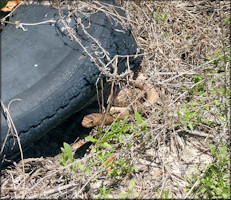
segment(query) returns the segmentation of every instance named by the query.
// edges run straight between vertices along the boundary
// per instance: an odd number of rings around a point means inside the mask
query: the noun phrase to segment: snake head
[[[93,113],[91,114],[90,114],[84,117],[81,124],[82,124],[82,126],[87,128],[91,128],[95,126],[100,125],[102,118],[102,114],[97,113]]]

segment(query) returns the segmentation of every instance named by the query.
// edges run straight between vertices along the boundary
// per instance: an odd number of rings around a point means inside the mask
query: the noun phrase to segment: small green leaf
[[[227,179],[231,176],[226,175],[225,176],[224,174],[223,179]]]
[[[194,76],[195,79],[194,80],[195,84],[196,83],[200,82],[203,78],[204,77],[198,76]]]
[[[163,20],[166,20],[167,16],[167,14],[166,14],[163,16]]]
[[[216,154],[216,146],[212,144],[209,144],[209,146],[213,155],[215,156]]]
[[[140,115],[136,110],[135,112],[135,117],[139,124],[142,124],[143,122],[143,121]]]
[[[166,192],[166,197],[168,197],[170,189],[169,191],[169,188]]]
[[[202,188],[201,190],[201,194],[202,193],[206,192],[207,189],[206,188]]]
[[[63,145],[66,152],[71,160],[73,161],[72,150],[72,149],[70,145],[68,143],[64,142]]]
[[[90,136],[86,136],[85,139],[89,141],[94,143],[98,142],[98,139],[96,139]]]
[[[62,147],[60,148],[63,153],[65,153],[65,149]]]
[[[60,159],[58,160],[60,160],[60,164],[63,166],[67,166],[67,164],[65,160],[64,161],[64,156],[62,155],[60,155]]]
[[[103,188],[99,188],[99,189],[101,193],[101,194],[105,194],[106,190],[106,188],[104,184]]]
[[[201,173],[198,168],[194,167],[195,171],[199,174],[201,174]]]
[[[131,192],[135,185],[135,181],[133,180],[131,180],[129,184],[129,191]]]
[[[139,195],[139,193],[134,193],[133,195],[134,197],[138,197]]]
[[[230,198],[230,194],[223,194],[222,192],[222,197],[225,199],[229,199]]]
[[[108,144],[110,143],[105,142],[104,143],[99,145],[100,146],[108,148],[112,148],[112,145]]]
[[[114,188],[110,188],[107,192],[108,195],[113,189]]]
[[[102,136],[102,132],[101,128],[98,128],[99,136],[101,137]]]
[[[127,116],[123,119],[122,126],[123,128],[128,118],[128,116]]]
[[[79,162],[78,161],[77,165],[81,171],[82,169],[83,173],[85,169],[85,166],[84,166]]]
[[[179,111],[178,113],[178,117],[183,115],[183,113]]]
[[[193,130],[193,125],[190,123],[188,123],[188,128],[189,126],[190,130]]]
[[[68,164],[64,162],[60,162],[61,165],[63,166],[67,166]]]
[[[119,196],[119,198],[126,198],[127,197],[127,193],[123,191]]]

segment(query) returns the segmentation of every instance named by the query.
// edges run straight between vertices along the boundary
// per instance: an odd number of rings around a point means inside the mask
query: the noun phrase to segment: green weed
[[[208,70],[202,75],[197,75],[193,76],[194,80],[194,87],[188,90],[185,88],[181,88],[182,91],[188,91],[189,97],[188,97],[188,102],[182,105],[177,108],[177,112],[179,121],[175,123],[175,127],[182,127],[186,130],[195,130],[195,128],[207,126],[208,127],[213,127],[221,124],[227,121],[226,106],[219,97],[226,97],[226,101],[229,106],[231,101],[230,91],[227,88],[226,90],[222,84],[221,85],[223,77],[220,76],[211,78],[210,73],[217,73],[218,68],[220,74],[224,73],[225,60],[230,62],[230,54],[227,52],[224,56],[224,52],[220,51],[216,51],[211,57],[207,57],[209,61],[215,59],[211,64],[219,65],[219,68],[214,67]],[[209,118],[204,116],[211,116],[215,115],[210,110],[216,110],[216,120],[212,117]],[[231,51],[229,47],[227,51]]]
[[[167,18],[167,14],[162,15],[158,13],[160,13],[160,7],[157,7],[156,14],[155,12],[154,18],[162,24],[164,24],[164,23]]]
[[[72,163],[74,163],[74,159],[72,153],[72,149],[70,145],[65,142],[63,144],[64,147],[61,147],[62,154],[60,156],[60,164],[63,166],[67,166],[69,162]]]
[[[111,188],[107,190],[105,185],[101,188],[99,188],[101,195],[97,198],[99,199],[103,199],[107,198],[109,194],[113,189],[114,188]]]
[[[119,198],[125,199],[130,198],[135,198],[139,196],[139,193],[132,193],[132,191],[135,185],[135,181],[133,180],[132,179],[129,183],[128,192],[123,191],[119,196]]]
[[[230,47],[226,49],[225,53],[221,50],[218,51],[213,53],[213,55],[209,56],[207,56],[207,58],[208,62],[214,59],[217,59],[213,61],[212,64],[219,65],[217,64],[222,63],[221,67],[222,66],[223,67],[219,70],[223,70],[224,71],[225,62],[229,62],[230,64],[231,60],[231,47]]]
[[[229,171],[230,163],[230,156],[227,147],[223,143],[217,148],[211,144],[210,147],[212,153],[215,159],[215,163],[206,164],[207,168],[204,168],[204,173],[200,172],[197,168],[198,175],[193,177],[189,177],[185,180],[191,185],[186,189],[187,193],[197,181],[199,182],[196,187],[194,187],[192,191],[193,195],[193,198],[201,198],[208,199],[217,198],[230,199],[230,182],[229,177],[230,169]]]
[[[128,125],[126,124],[128,117],[125,117],[122,122],[118,121],[111,126],[110,130],[104,130],[98,129],[100,137],[99,139],[92,138],[90,135],[85,138],[95,144],[94,149],[91,151],[96,154],[96,159],[98,160],[98,164],[102,169],[106,168],[106,175],[112,177],[116,178],[125,176],[135,171],[135,169],[133,166],[132,160],[130,156],[125,157],[120,155],[115,159],[114,158],[115,149],[126,149],[132,147],[134,144],[130,142],[131,137],[139,137],[143,134],[146,134],[146,126],[143,121],[139,113],[135,111],[135,117],[140,126],[132,125]]]
[[[146,125],[144,124],[143,120],[138,112],[135,112],[135,117],[137,121],[140,125],[139,126],[135,125],[131,125],[127,124],[128,117],[124,117],[123,121],[118,121],[112,125],[109,130],[103,129],[98,128],[99,135],[99,139],[94,138],[90,136],[84,138],[90,141],[95,144],[91,152],[96,155],[86,160],[84,166],[81,162],[75,163],[72,153],[72,149],[70,145],[64,142],[63,147],[61,147],[62,154],[60,156],[60,165],[65,166],[72,164],[70,167],[72,171],[77,166],[82,172],[89,173],[92,166],[98,167],[103,170],[105,175],[112,177],[116,179],[120,177],[123,177],[129,174],[131,174],[136,170],[133,166],[132,158],[128,155],[124,156],[125,155],[118,155],[116,159],[114,158],[114,154],[116,151],[116,149],[122,149],[126,150],[134,145],[131,141],[132,137],[139,137],[147,133],[146,129]]]
[[[168,198],[169,192],[169,188],[168,190],[164,192],[163,190],[161,193],[161,190],[158,190],[157,193],[158,194],[160,195],[161,199],[170,199]]]
[[[231,24],[231,18],[230,17],[223,20],[225,20],[225,25],[228,25],[230,28]]]

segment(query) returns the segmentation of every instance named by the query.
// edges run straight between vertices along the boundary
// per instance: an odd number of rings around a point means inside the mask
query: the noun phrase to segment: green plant
[[[132,158],[129,156],[124,156],[119,155],[116,160],[114,157],[115,149],[114,147],[122,149],[130,148],[134,144],[130,142],[131,137],[139,137],[143,134],[146,134],[146,126],[143,121],[139,113],[135,111],[135,117],[137,121],[140,125],[139,126],[126,124],[128,117],[125,117],[122,122],[118,121],[111,126],[110,130],[104,130],[98,129],[100,138],[98,139],[94,138],[90,136],[84,137],[95,144],[91,152],[96,155],[86,160],[84,165],[80,162],[74,163],[75,159],[73,157],[72,153],[72,149],[70,145],[64,142],[61,148],[62,153],[60,156],[60,164],[63,166],[67,166],[71,163],[70,168],[72,170],[77,167],[82,171],[86,173],[90,172],[90,168],[93,166],[97,166],[102,170],[106,172],[106,175],[114,178],[126,176],[128,174],[130,174],[136,170],[133,166]]]
[[[170,199],[168,198],[169,192],[169,188],[168,190],[164,192],[163,190],[161,193],[161,190],[158,190],[157,193],[158,194],[160,195],[161,199]]]
[[[131,141],[132,137],[141,137],[142,134],[146,134],[146,126],[143,121],[139,113],[135,111],[135,117],[137,121],[140,125],[139,126],[127,124],[128,117],[124,117],[123,121],[118,121],[112,125],[109,130],[102,129],[98,129],[99,134],[100,138],[98,139],[94,138],[90,136],[84,137],[88,140],[94,143],[95,145],[91,152],[96,154],[95,158],[96,158],[98,163],[97,165],[106,172],[106,175],[112,177],[116,178],[125,176],[135,171],[132,160],[131,156],[120,155],[115,159],[114,157],[115,149],[128,149],[134,145]]]
[[[74,159],[72,153],[72,149],[70,145],[65,142],[63,144],[64,147],[61,147],[62,154],[60,156],[60,163],[62,166],[66,166],[68,165],[68,161],[69,159],[70,163],[74,163]]]
[[[69,172],[64,176],[66,181],[68,182],[71,178],[71,173],[75,168],[79,168],[82,172],[87,173],[91,172],[90,171],[90,167],[95,164],[94,163],[88,164],[85,166],[80,163],[82,162],[75,163],[74,164],[75,160],[73,157],[72,153],[72,149],[70,145],[65,142],[63,143],[63,147],[61,147],[62,154],[60,154],[60,158],[59,159],[60,161],[60,165],[65,166],[71,165],[69,167]]]
[[[128,192],[123,191],[119,196],[119,198],[135,198],[139,196],[139,193],[132,193],[132,191],[135,185],[135,181],[133,180],[132,179],[129,183]]]
[[[216,148],[212,143],[210,146],[211,151],[216,161],[213,163],[208,164],[207,163],[206,168],[203,169],[204,173],[200,172],[197,168],[198,175],[196,176],[187,178],[186,180],[189,184],[190,185],[187,189],[187,191],[191,191],[190,190],[197,181],[199,183],[194,187],[192,191],[193,195],[193,198],[206,198],[204,199],[219,198],[230,199],[230,186],[229,177],[230,169],[229,171],[230,163],[230,156],[227,147],[223,142],[219,147],[220,148]]]
[[[130,174],[135,171],[135,167],[134,169],[133,164],[131,160],[130,156],[126,158],[124,158],[120,156],[119,155],[119,159],[118,160],[114,160],[110,166],[109,171],[108,169],[107,175],[113,177],[117,178],[118,177],[123,177],[127,175],[128,174]]]
[[[192,130],[194,129],[196,125],[203,123],[202,120],[202,113],[201,111],[205,112],[209,110],[209,106],[203,106],[207,104],[206,103],[204,100],[200,99],[199,100],[195,99],[195,100],[189,103],[185,104],[183,109],[178,107],[178,117],[179,117],[183,120],[184,124],[183,122],[184,129],[188,129]],[[199,75],[195,76],[194,75],[194,80],[195,86],[189,90],[189,94],[195,98],[197,96],[204,96],[206,95],[205,91],[206,89],[204,83],[203,85],[204,78],[201,76],[197,76]],[[201,107],[203,107],[203,109],[197,109]],[[175,126],[178,126],[180,124],[175,124]]]
[[[222,64],[222,69],[219,70],[224,70],[224,67],[225,61],[230,63],[231,61],[231,57],[230,50],[231,52],[231,47],[230,47],[226,49],[225,52],[225,53],[221,50],[219,50],[215,52],[210,56],[207,56],[207,60],[210,61],[214,59],[216,60],[212,61],[212,64],[219,65],[217,64],[221,62]]]
[[[94,164],[90,164],[86,166],[82,165],[81,162],[78,162],[77,165],[78,168],[82,171],[86,173],[90,172],[90,167]]]
[[[156,21],[158,23],[161,25],[164,31],[164,35],[163,33],[162,38],[167,38],[169,35],[168,30],[167,32],[168,26],[167,22],[166,24],[166,19],[168,18],[167,14],[164,14],[162,9],[160,9],[162,8],[158,6],[155,12],[154,11],[154,15],[153,17]]]
[[[189,97],[187,103],[183,104],[177,108],[179,121],[174,123],[175,127],[183,126],[184,130],[194,130],[195,128],[212,127],[225,123],[226,123],[228,127],[227,112],[227,108],[231,101],[230,91],[224,88],[224,83],[222,83],[225,77],[219,76],[211,76],[211,73],[215,73],[224,74],[224,69],[226,61],[230,62],[230,54],[227,52],[231,50],[227,47],[226,54],[221,50],[216,52],[210,57],[207,57],[209,61],[213,60],[213,62],[209,64],[211,65],[215,64],[219,68],[213,67],[209,68],[203,74],[193,76],[194,80],[194,85],[190,89],[182,88],[180,89],[185,92],[188,91]],[[224,102],[219,99],[220,95],[226,97],[225,101],[226,101],[228,105],[224,104]],[[211,116],[214,116],[214,111],[211,112],[211,110],[216,110],[216,120]]]
[[[99,128],[98,130],[100,138],[101,139],[97,139],[93,138],[90,136],[84,138],[96,144],[95,149],[92,151],[95,152],[101,147],[110,148],[113,146],[107,142],[107,141],[111,139],[115,139],[117,142],[120,141],[121,141],[121,136],[124,135],[128,136],[127,131],[132,127],[129,125],[125,125],[128,118],[128,115],[127,118],[126,116],[122,122],[122,123],[118,121],[112,125],[111,129],[108,131],[104,129],[102,130]]]
[[[182,37],[187,40],[191,38],[193,36],[190,34],[186,34]]]
[[[193,76],[195,85],[189,92],[189,94],[194,94],[196,93],[198,95],[203,95],[204,91],[205,93],[206,87],[205,89],[205,84],[203,84],[204,80],[204,77],[197,75],[195,76]]]
[[[189,105],[185,104],[183,109],[179,109],[179,106],[178,109],[178,117],[180,117],[182,121],[180,122],[182,123],[176,123],[175,126],[178,126],[182,124],[185,130],[189,130],[188,129],[192,131],[193,130],[199,125],[206,125],[210,127],[214,126],[216,122],[206,119],[207,118],[203,118],[203,113],[208,112],[209,112],[210,108],[210,106],[205,104],[207,103],[206,102],[202,100],[198,100],[200,101],[192,101]]]
[[[225,24],[229,26],[230,28],[231,24],[231,18],[230,17],[225,19],[223,20],[225,20]]]
[[[160,11],[160,7],[157,7],[156,14],[155,13],[154,18],[162,24],[164,24],[164,23],[167,18],[167,14],[162,15],[158,14]]]
[[[112,149],[113,145],[117,143],[124,144],[125,144],[125,140],[123,138],[124,136],[128,138],[131,137],[131,132],[134,132],[136,136],[137,135],[140,135],[142,131],[143,132],[146,133],[146,126],[147,125],[143,124],[143,121],[139,113],[137,112],[135,112],[135,117],[137,121],[141,126],[139,127],[135,125],[126,125],[126,121],[127,123],[128,116],[124,118],[122,122],[118,121],[112,125],[110,130],[104,130],[106,129],[101,130],[99,127],[98,131],[100,136],[100,139],[96,139],[90,136],[85,137],[85,139],[90,141],[96,144],[94,149],[93,150],[94,153],[98,151],[102,148]],[[113,139],[113,142],[109,143],[109,139],[110,140]],[[129,145],[133,145],[131,144],[126,144]]]
[[[63,143],[63,147],[61,147],[62,154],[60,154],[60,159],[59,157],[60,163],[60,165],[64,166],[68,166],[69,163],[74,163],[74,159],[72,153],[72,149],[70,145],[65,142]],[[69,181],[71,177],[71,173],[70,171],[72,171],[74,167],[72,164],[70,167],[70,170],[67,175],[65,175],[65,180],[68,182]]]
[[[109,193],[113,190],[113,188],[109,188],[107,191],[105,184],[102,188],[99,188],[101,195],[97,198],[99,199],[103,199],[107,198]]]

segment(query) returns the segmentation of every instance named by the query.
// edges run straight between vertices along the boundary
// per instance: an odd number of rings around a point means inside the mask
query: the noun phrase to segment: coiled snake
[[[155,104],[158,100],[159,96],[157,92],[153,87],[151,84],[147,83],[147,77],[146,77],[142,74],[140,74],[135,81],[129,81],[129,85],[134,87],[132,88],[124,89],[120,90],[117,94],[113,96],[112,101],[112,106],[108,114],[93,113],[88,115],[83,118],[82,122],[82,126],[88,128],[90,128],[101,124],[104,119],[104,124],[112,124],[116,119],[114,116],[116,115],[119,120],[123,119],[128,115],[130,115],[133,111],[134,105],[138,112],[142,112],[142,110],[146,109],[151,106]],[[83,139],[81,139],[71,147],[74,149],[77,149],[84,145],[84,144],[88,142],[87,140]]]

